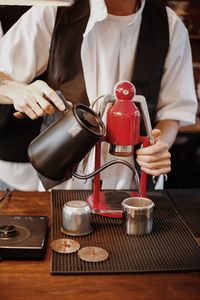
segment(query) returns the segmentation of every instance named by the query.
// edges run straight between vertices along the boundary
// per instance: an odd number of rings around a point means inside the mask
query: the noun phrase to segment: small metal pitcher
[[[90,227],[91,215],[91,211],[89,206],[85,201],[77,200],[72,200],[64,204],[62,211],[62,226],[61,231],[65,234],[67,234],[73,236],[80,236],[89,234],[92,230],[91,225]]]
[[[131,197],[123,200],[122,205],[122,218],[123,230],[126,234],[133,235],[143,235],[148,234],[152,231],[153,223],[153,210],[154,204],[151,199],[140,197]]]

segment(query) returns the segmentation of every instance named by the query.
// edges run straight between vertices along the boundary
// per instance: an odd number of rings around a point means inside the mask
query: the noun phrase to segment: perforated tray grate
[[[96,215],[92,215],[92,222],[93,232],[88,235],[80,237],[74,237],[66,236],[76,240],[80,243],[81,247],[90,246],[94,246],[101,247],[107,250],[109,254],[109,258],[102,262],[95,263],[82,261],[76,253],[68,254],[62,254],[52,251],[51,262],[51,274],[92,274],[96,273],[100,274],[111,273],[133,273],[156,272],[193,271],[200,270],[200,247],[189,229],[173,207],[168,197],[164,192],[156,191],[147,195],[155,202],[153,230],[151,234],[143,236],[133,236],[124,234],[122,230],[121,219],[114,219]],[[83,191],[79,190],[73,191],[65,191],[53,190],[51,198],[52,212],[52,239],[64,238],[65,236],[61,231],[61,222],[62,208],[65,202],[75,199],[86,200],[92,191]]]
[[[167,191],[171,200],[175,207],[186,222],[192,231],[195,236],[200,236],[200,189],[180,189],[182,190],[176,189],[169,189]]]

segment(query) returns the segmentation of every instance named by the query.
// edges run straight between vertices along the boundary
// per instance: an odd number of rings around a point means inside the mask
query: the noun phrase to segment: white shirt
[[[134,59],[145,0],[141,0],[141,6],[137,13],[131,16],[120,17],[108,15],[106,6],[103,0],[98,0],[94,1],[90,1],[91,11],[90,17],[85,31],[81,50],[81,54],[83,69],[89,101],[91,105],[98,95],[113,93],[113,88],[117,80],[130,80],[134,66]],[[52,32],[55,23],[56,11],[56,7],[40,7],[36,6],[29,10],[0,41],[0,70],[7,73],[15,80],[28,83],[45,70],[47,65]],[[166,59],[164,73],[161,84],[161,88],[158,101],[156,120],[173,119],[180,121],[181,126],[184,125],[194,123],[197,106],[193,75],[190,44],[187,31],[184,25],[174,12],[170,8],[166,8],[169,22],[170,42],[168,54]],[[29,164],[27,170],[24,164],[16,164],[0,161],[0,179],[8,183],[21,190],[35,189],[37,182],[35,171]],[[103,188],[114,188],[119,189],[132,187],[132,175],[129,169],[125,166],[119,165],[115,165],[102,172],[101,176],[104,180]],[[91,188],[91,179],[86,183],[83,181],[75,179],[74,181],[70,180],[57,187],[60,188],[73,188],[78,189]],[[115,158],[108,153],[107,149],[108,145],[106,143],[103,147],[102,158],[103,163]],[[21,171],[21,183],[17,182],[13,169],[16,165]],[[94,153],[91,153],[91,157],[85,173],[89,173],[93,171],[93,159]],[[30,177],[30,183],[25,186],[26,178]],[[133,163],[131,157],[126,160]],[[33,181],[31,185],[31,177]]]
[[[0,39],[3,35],[3,31],[1,23],[0,24]]]

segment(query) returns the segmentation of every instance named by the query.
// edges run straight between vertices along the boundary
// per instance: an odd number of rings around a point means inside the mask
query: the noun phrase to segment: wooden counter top
[[[119,300],[126,299],[136,300],[149,299],[154,300],[159,299],[200,299],[200,273],[198,272],[149,274],[111,275],[54,276],[50,275],[50,260],[51,250],[49,245],[50,239],[50,235],[49,238],[47,252],[44,260],[40,261],[12,261],[4,260],[0,262],[0,300],[7,300],[31,299],[43,300],[50,299],[59,300],[85,299],[92,300]],[[48,215],[50,219],[50,194],[47,192],[12,192],[11,196],[0,203],[0,214],[42,215]]]

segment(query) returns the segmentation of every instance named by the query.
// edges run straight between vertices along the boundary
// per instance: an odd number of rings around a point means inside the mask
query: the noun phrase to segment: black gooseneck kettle
[[[80,162],[98,142],[106,139],[106,128],[100,116],[89,107],[80,103],[73,106],[72,103],[66,100],[60,91],[56,92],[64,102],[66,107],[65,113],[59,113],[54,117],[55,121],[30,143],[28,149],[28,154],[30,162],[37,171],[43,185],[46,190],[50,189],[73,176],[79,179],[86,180],[94,176],[108,167],[114,164],[118,163],[126,165],[133,173],[136,177],[137,173],[134,166],[124,160],[118,159],[106,163],[90,174],[84,175],[76,173],[77,166]]]
[[[77,104],[73,106],[72,103],[65,100],[66,110],[58,120],[57,120],[46,129],[29,144],[28,151],[29,160],[38,173],[44,187],[48,189],[70,178],[77,168],[78,164],[100,139],[104,137],[106,132],[105,126],[101,118],[89,107],[83,104]],[[58,95],[64,100],[62,94],[58,91]]]

